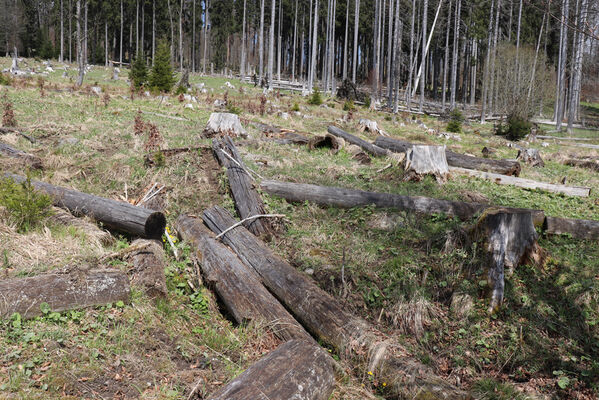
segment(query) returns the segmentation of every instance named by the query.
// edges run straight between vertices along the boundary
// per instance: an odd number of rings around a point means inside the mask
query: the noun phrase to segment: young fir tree
[[[132,65],[131,70],[130,76],[132,84],[137,90],[147,83],[148,79],[148,70],[144,56],[138,54],[135,59]]]
[[[150,72],[149,83],[152,88],[164,92],[169,92],[175,84],[175,78],[170,57],[170,50],[168,44],[163,40],[157,47],[155,55],[154,64]]]

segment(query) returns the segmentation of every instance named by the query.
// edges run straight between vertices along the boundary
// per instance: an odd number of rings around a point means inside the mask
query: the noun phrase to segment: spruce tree
[[[135,59],[132,65],[130,74],[130,78],[133,85],[137,90],[147,83],[148,79],[148,71],[145,59],[142,55],[138,54]]]
[[[175,82],[175,77],[171,63],[169,46],[165,41],[161,41],[157,47],[154,60],[154,64],[151,70],[149,80],[150,86],[154,89],[163,92],[169,92],[172,88]]]

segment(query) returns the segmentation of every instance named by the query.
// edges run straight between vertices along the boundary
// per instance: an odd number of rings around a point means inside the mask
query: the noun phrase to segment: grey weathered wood
[[[406,153],[405,169],[407,173],[406,177],[408,180],[419,179],[426,175],[432,175],[436,178],[438,182],[442,183],[446,181],[449,174],[449,169],[446,158],[445,146],[413,145]]]
[[[241,323],[256,321],[266,324],[281,340],[298,339],[313,341],[312,337],[303,328],[262,284],[259,277],[253,269],[243,264],[232,251],[216,240],[212,234],[203,224],[201,220],[182,214],[176,221],[177,230],[184,240],[192,245],[199,260],[204,280],[217,294],[235,321]]]
[[[490,313],[495,311],[503,304],[504,288],[504,274],[505,268],[515,268],[525,259],[529,257],[535,259],[541,251],[537,243],[538,236],[533,223],[533,215],[529,212],[506,212],[501,210],[484,213],[477,223],[474,234],[475,238],[484,242],[487,252],[487,262],[489,266],[488,277],[489,284],[493,288],[489,309]]]
[[[35,143],[37,141],[33,137],[22,132],[17,128],[11,127],[0,127],[0,134],[4,134],[13,133],[21,136],[27,140],[31,143]]]
[[[337,127],[333,126],[329,126],[327,129],[328,132],[333,135],[339,137],[352,144],[354,144],[360,147],[367,152],[376,156],[384,156],[388,155],[388,151],[378,146],[368,142],[348,133]]]
[[[163,213],[150,210],[123,202],[93,195],[39,181],[33,180],[31,182],[34,188],[51,196],[55,205],[68,210],[76,216],[85,215],[97,221],[101,222],[108,227],[114,229],[142,237],[151,238],[160,238],[164,231],[166,224],[166,219]],[[3,176],[11,178],[17,182],[22,182],[27,178],[6,172]]]
[[[222,140],[216,139],[213,140],[213,150],[220,164],[227,168],[227,175],[229,184],[236,209],[242,219],[261,214],[266,214],[264,204],[259,194],[256,190],[241,158],[233,142],[230,137],[223,137]],[[266,218],[258,218],[248,221],[244,224],[250,231],[256,235],[271,235],[274,231],[273,227],[270,220]],[[228,157],[233,157],[234,161]]]
[[[446,158],[449,166],[480,170],[497,173],[505,175],[511,175],[518,176],[521,170],[521,166],[517,161],[505,160],[496,160],[485,158],[474,157],[446,150]],[[374,142],[376,146],[390,150],[394,152],[406,152],[412,145],[412,143],[387,137],[379,136]]]
[[[263,283],[286,307],[301,324],[319,340],[333,347],[340,357],[357,362],[364,371],[364,366],[380,380],[386,382],[392,393],[396,395],[401,394],[411,398],[418,393],[433,398],[456,399],[465,397],[464,393],[434,375],[430,369],[413,358],[402,346],[388,338],[364,320],[350,313],[347,308],[336,299],[318,287],[310,277],[301,273],[280,257],[273,253],[265,243],[240,226],[229,231],[223,237],[223,242],[229,246],[245,264],[252,267],[259,275]],[[216,233],[220,233],[236,222],[229,213],[220,207],[214,207],[203,212],[203,219],[207,226]]]
[[[148,296],[153,298],[160,297],[166,297],[168,293],[166,285],[165,268],[165,256],[162,243],[157,240],[151,239],[137,239],[130,246],[139,248],[128,255],[128,257],[132,264],[129,273],[131,277],[131,285],[140,287]]]
[[[599,160],[585,159],[576,159],[570,158],[572,159],[567,159],[563,161],[563,164],[570,166],[572,166],[584,168],[593,170],[599,172]]]
[[[572,237],[582,239],[599,239],[599,221],[593,220],[574,219],[554,217],[546,217],[544,225],[544,232],[550,234],[570,234]]]
[[[331,187],[268,180],[261,182],[261,187],[266,193],[284,198],[289,201],[298,202],[310,201],[323,206],[334,206],[346,208],[373,204],[377,207],[388,208],[393,208],[405,211],[411,211],[426,214],[438,214],[443,213],[451,216],[455,216],[463,220],[467,220],[489,208],[503,208],[499,206],[492,206],[480,203],[474,203],[436,199],[418,196],[407,196],[395,194],[371,192],[335,187]],[[534,214],[535,225],[543,225],[544,213],[540,210],[529,210]],[[504,208],[509,211],[512,208]]]
[[[598,140],[593,138],[588,138],[568,137],[564,137],[548,136],[538,135],[537,134],[536,139],[552,140],[567,141],[591,141]]]
[[[246,370],[209,398],[209,400],[247,400],[251,399],[262,400],[286,400],[290,399],[301,400],[327,400],[333,391],[335,381],[331,358],[324,350],[315,344],[297,340],[291,340],[281,345]]]
[[[42,163],[40,158],[36,156],[17,149],[7,144],[0,142],[0,154],[9,157],[17,159],[22,161],[33,168],[38,169],[42,169]]]
[[[245,138],[248,136],[246,131],[241,124],[238,115],[231,113],[212,113],[204,130],[203,136],[212,137],[217,135],[240,136]]]
[[[569,196],[588,197],[590,194],[591,189],[587,187],[580,187],[570,186],[540,182],[529,179],[486,172],[482,171],[466,169],[457,167],[450,167],[450,172],[489,180],[501,185],[510,185],[528,189],[538,189],[556,193],[562,193]]]
[[[538,149],[528,148],[529,149],[524,148],[520,148],[516,158],[521,161],[534,167],[541,166],[539,167],[544,167],[544,162],[541,157],[540,153]]]
[[[52,311],[62,311],[87,307],[120,301],[128,302],[130,294],[129,280],[125,274],[116,270],[92,270],[88,272],[72,272],[68,274],[50,274],[31,277],[0,280],[0,317],[8,317],[14,313],[18,313],[24,318],[36,317],[43,314],[40,307],[41,303],[47,303]]]

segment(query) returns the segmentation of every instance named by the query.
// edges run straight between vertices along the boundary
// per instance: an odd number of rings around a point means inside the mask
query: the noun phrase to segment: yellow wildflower
[[[372,377],[373,373],[372,371],[368,371],[368,375],[371,375]]]

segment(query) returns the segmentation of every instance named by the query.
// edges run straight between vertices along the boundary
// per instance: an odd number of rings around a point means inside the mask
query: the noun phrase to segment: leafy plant
[[[178,85],[175,91],[176,96],[177,95],[182,96],[186,93],[187,93],[187,89],[184,86]]]
[[[138,54],[135,59],[131,67],[130,78],[132,84],[135,89],[139,89],[148,82],[148,70],[145,58],[142,54]]]
[[[320,92],[318,88],[315,88],[312,94],[308,100],[308,104],[315,105],[321,105],[323,102],[323,100]]]
[[[355,110],[355,106],[353,100],[347,100],[344,102],[343,109],[345,111],[351,111]]]
[[[532,123],[527,119],[517,115],[511,114],[513,115],[508,116],[507,124],[501,123],[495,127],[495,135],[505,136],[507,139],[516,141],[522,139],[529,134],[532,128]]]
[[[19,231],[26,231],[35,226],[42,220],[51,214],[51,208],[52,200],[50,196],[36,191],[31,183],[31,179],[29,177],[21,183],[16,182],[10,178],[4,178],[0,180],[0,205],[6,209],[9,215],[9,219],[16,225]]]
[[[162,92],[170,92],[173,87],[175,82],[175,78],[171,62],[171,57],[169,47],[166,41],[161,41],[157,47],[154,60],[154,64],[150,72],[149,81],[150,86]]]
[[[291,108],[291,111],[295,112],[299,112],[300,110],[299,104],[296,101],[296,104],[295,102]]]
[[[464,120],[464,116],[459,109],[455,108],[450,112],[449,117],[449,121],[446,128],[449,132],[458,133],[460,133],[462,129],[462,124]]]

